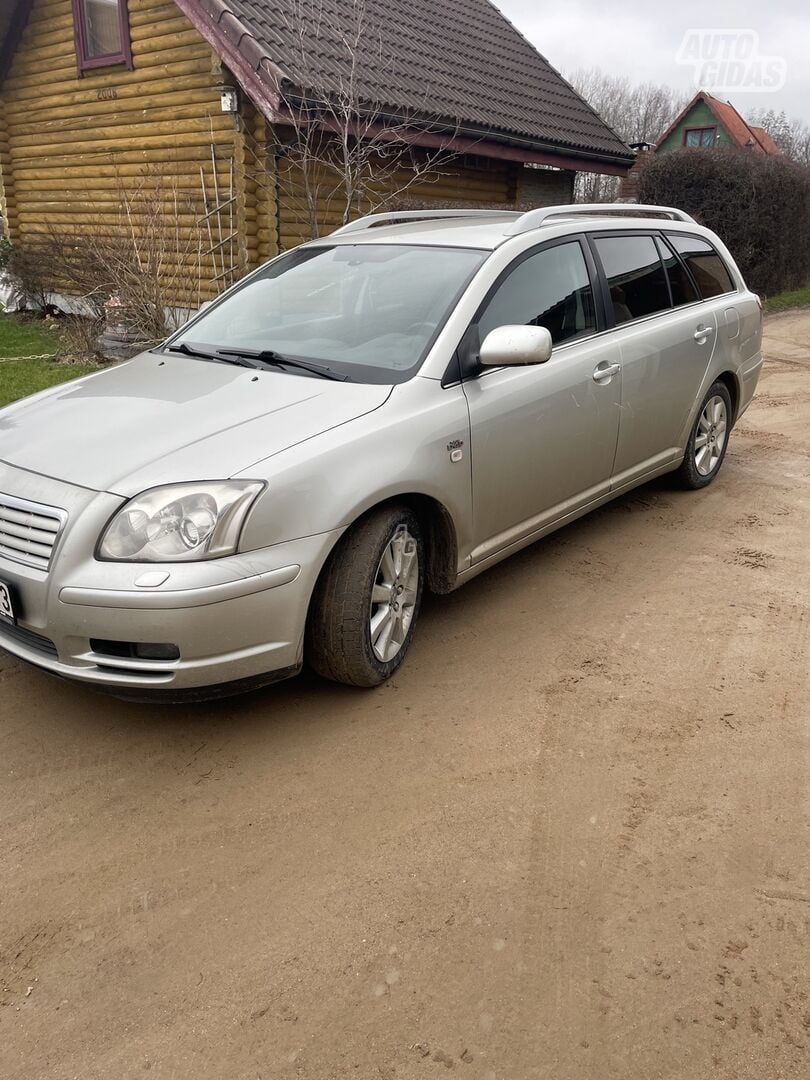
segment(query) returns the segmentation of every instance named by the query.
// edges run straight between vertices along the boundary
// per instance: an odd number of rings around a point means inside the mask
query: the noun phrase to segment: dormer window
[[[80,73],[92,69],[121,64],[132,70],[132,57],[126,0],[73,0],[74,27],[78,67]]]

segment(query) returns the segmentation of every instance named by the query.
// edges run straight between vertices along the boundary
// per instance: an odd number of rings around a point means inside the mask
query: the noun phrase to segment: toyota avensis
[[[688,489],[709,485],[722,465],[731,428],[752,399],[761,364],[761,308],[720,239],[678,209],[619,205],[553,207],[520,214],[462,210],[373,215],[280,256],[245,278],[158,347],[109,370],[45,391],[0,411],[0,646],[43,669],[130,697],[212,696],[291,676],[306,662],[327,678],[360,686],[378,685],[399,667],[411,642],[424,589],[445,594],[524,546],[629,489],[671,470]]]

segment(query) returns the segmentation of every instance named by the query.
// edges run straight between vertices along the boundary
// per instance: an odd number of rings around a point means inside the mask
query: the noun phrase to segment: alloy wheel
[[[399,525],[383,551],[376,573],[371,596],[369,625],[372,648],[377,659],[384,663],[392,661],[403,647],[411,625],[418,595],[419,577],[418,543],[405,525]]]
[[[708,476],[716,469],[721,458],[727,437],[728,419],[725,401],[719,396],[713,396],[705,405],[700,416],[694,442],[694,457],[696,470],[703,476]]]

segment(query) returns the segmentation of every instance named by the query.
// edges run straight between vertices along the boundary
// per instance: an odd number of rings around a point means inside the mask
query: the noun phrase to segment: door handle
[[[694,334],[694,340],[700,344],[704,343],[710,335],[714,333],[714,329],[711,327],[704,327],[702,328],[698,327]]]
[[[612,364],[604,367],[597,367],[593,374],[594,381],[600,383],[610,379],[621,371],[621,364]]]

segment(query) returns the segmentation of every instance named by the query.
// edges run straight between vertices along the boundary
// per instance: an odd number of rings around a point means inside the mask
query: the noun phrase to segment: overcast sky
[[[552,64],[567,75],[580,67],[598,66],[605,71],[629,76],[634,82],[665,82],[689,92],[697,90],[695,64],[688,66],[677,63],[678,52],[687,33],[696,30],[729,31],[755,31],[759,36],[759,51],[762,61],[748,60],[743,77],[752,82],[779,83],[784,70],[784,86],[776,90],[745,90],[734,84],[735,73],[720,90],[704,84],[713,80],[704,70],[703,87],[732,102],[744,116],[753,108],[773,108],[810,123],[810,3],[806,0],[680,0],[676,3],[652,3],[647,0],[626,0],[609,6],[602,0],[495,0],[498,6]],[[746,54],[750,47],[750,36],[736,45],[728,39],[713,42],[715,53],[707,57],[711,65],[718,58],[736,59],[739,52]],[[688,43],[690,56],[711,50],[712,46],[691,34]]]

